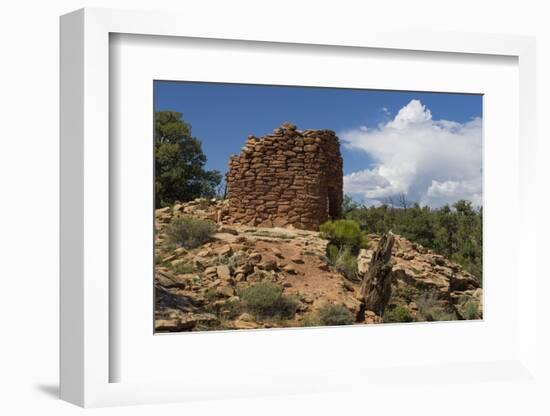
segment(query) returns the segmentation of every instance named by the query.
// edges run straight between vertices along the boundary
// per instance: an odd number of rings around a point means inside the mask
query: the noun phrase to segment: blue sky
[[[208,159],[207,168],[226,172],[229,155],[239,152],[248,135],[263,136],[286,121],[296,124],[299,129],[320,129],[327,128],[335,131],[342,140],[341,150],[344,161],[344,173],[348,179],[347,191],[356,199],[376,204],[394,192],[407,194],[419,202],[435,179],[437,183],[462,181],[461,172],[456,172],[456,178],[432,172],[418,180],[424,184],[424,194],[408,182],[387,176],[392,168],[384,143],[394,143],[397,147],[408,147],[411,141],[404,146],[399,146],[412,128],[414,132],[412,141],[420,143],[435,130],[443,129],[445,133],[456,132],[458,127],[465,129],[472,120],[480,119],[482,114],[482,96],[475,95],[324,88],[291,87],[233,84],[154,81],[155,110],[173,110],[181,112],[185,121],[191,124],[194,135],[202,140],[204,151]],[[388,134],[397,131],[395,120],[402,110],[401,120],[408,114],[411,118],[400,124],[400,135]],[[454,188],[455,193],[460,193],[464,186],[451,184],[446,187]],[[439,202],[424,198],[426,204],[437,205],[448,201]],[[461,140],[462,132],[451,137],[455,144]],[[412,163],[417,164],[427,158],[414,156]],[[441,140],[434,137],[438,144],[450,138],[446,136]],[[376,148],[371,148],[371,143],[379,142]],[[421,151],[406,150],[412,155]],[[362,179],[353,174],[363,172]],[[415,172],[422,170],[422,166],[416,166]],[[427,129],[427,134],[422,133],[422,128]],[[457,123],[452,126],[444,121]]]

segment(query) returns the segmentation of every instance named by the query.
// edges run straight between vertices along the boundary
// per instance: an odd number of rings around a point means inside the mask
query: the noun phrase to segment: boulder
[[[161,286],[165,288],[168,288],[177,287],[177,286],[174,280],[174,276],[170,275],[166,273],[161,273],[157,272],[155,275],[155,282]]]
[[[227,246],[223,246],[220,250],[219,248],[218,254],[221,256],[225,256],[228,257],[232,255],[233,254],[233,250],[231,246],[229,245],[225,245]]]
[[[234,321],[233,325],[235,329],[254,329],[260,327],[253,316],[247,313],[243,313]]]
[[[304,260],[302,256],[300,255],[295,255],[290,258],[291,261],[297,264],[304,264]]]
[[[235,294],[235,292],[233,288],[229,286],[218,286],[216,289],[217,294],[223,297],[230,298],[234,296]]]
[[[217,276],[217,267],[215,266],[210,266],[206,268],[203,273],[205,273],[203,274],[209,277],[212,277]]]
[[[267,260],[266,260],[259,264],[260,268],[270,271],[276,271],[278,268],[277,263],[275,260],[271,259]]]
[[[217,324],[219,321],[215,315],[206,313],[187,313],[177,310],[167,310],[155,316],[155,330],[158,332],[175,332],[192,331],[198,324],[209,325]]]
[[[216,267],[216,271],[217,277],[223,280],[227,280],[231,279],[231,272],[228,266],[226,265],[220,265]]]
[[[291,274],[296,274],[296,270],[294,266],[292,264],[288,264],[284,266],[283,265],[282,270],[285,272]]]
[[[262,255],[260,253],[256,252],[253,252],[249,254],[247,261],[248,264],[252,265],[256,265],[260,263],[262,259]]]
[[[229,234],[237,236],[239,234],[237,230],[233,229],[234,228],[226,227],[223,226],[218,228],[218,233],[222,233]]]

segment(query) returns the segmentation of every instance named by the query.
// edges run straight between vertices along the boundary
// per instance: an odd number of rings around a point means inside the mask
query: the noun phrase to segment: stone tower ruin
[[[293,124],[285,123],[270,134],[261,138],[249,136],[239,155],[232,156],[229,161],[229,170],[226,177],[230,222],[262,227],[290,227],[309,230],[318,230],[320,224],[341,214],[341,207],[343,199],[343,165],[338,138],[332,130],[309,130],[299,131]]]

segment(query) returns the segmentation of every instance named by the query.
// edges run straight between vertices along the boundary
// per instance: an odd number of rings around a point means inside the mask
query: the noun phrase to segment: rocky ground
[[[380,237],[373,234],[369,235],[369,247],[361,250],[358,257],[358,278],[350,281],[328,263],[325,254],[327,242],[318,232],[281,228],[260,228],[227,224],[227,209],[224,201],[197,200],[156,210],[155,326],[158,332],[286,327],[307,326],[313,313],[328,304],[342,305],[352,313],[356,324],[372,324],[384,322],[410,322],[482,318],[482,291],[476,279],[459,265],[417,244],[397,235],[392,254],[392,295],[383,317],[372,312],[360,313],[361,303],[358,299],[361,277],[366,273],[370,259]],[[260,319],[242,309],[239,294],[248,287],[264,281],[273,282],[281,288],[284,295],[294,299],[297,305],[296,312],[291,319]],[[217,223],[217,230],[210,240],[199,247],[189,250],[167,244],[165,229],[173,219],[185,215],[212,220]]]

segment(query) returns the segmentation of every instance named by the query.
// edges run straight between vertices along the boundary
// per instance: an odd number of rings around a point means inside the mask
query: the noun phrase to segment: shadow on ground
[[[59,385],[57,384],[40,384],[35,386],[36,390],[40,391],[41,392],[45,395],[55,399],[59,399]]]

